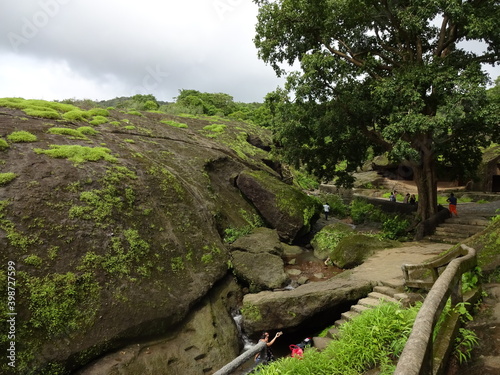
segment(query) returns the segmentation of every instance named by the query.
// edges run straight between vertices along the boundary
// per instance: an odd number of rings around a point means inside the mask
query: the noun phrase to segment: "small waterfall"
[[[243,344],[243,351],[245,351],[255,345],[255,343],[251,341],[247,335],[243,332],[242,327],[242,320],[243,318],[241,313],[239,310],[232,313],[233,320],[234,320],[237,327],[238,333],[241,340]]]

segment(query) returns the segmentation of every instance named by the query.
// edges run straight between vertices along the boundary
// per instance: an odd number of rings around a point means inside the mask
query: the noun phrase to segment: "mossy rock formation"
[[[257,126],[222,119],[178,117],[161,113],[145,112],[138,115],[112,109],[96,111],[65,104],[36,101],[37,112],[27,112],[22,99],[0,101],[0,110],[0,160],[3,173],[14,173],[15,177],[0,187],[0,261],[5,265],[11,262],[16,280],[16,367],[19,373],[63,373],[75,370],[103,354],[148,337],[166,335],[178,326],[228,271],[229,252],[223,240],[225,228],[248,225],[248,216],[266,212],[256,198],[249,201],[233,183],[237,178],[239,186],[251,177],[259,183],[259,194],[276,197],[279,190],[292,191],[268,165],[269,155],[264,149],[270,142],[270,134]],[[285,237],[293,240],[308,224],[312,214],[304,218],[305,200],[296,192],[291,200],[300,200],[295,213],[266,218],[269,223],[274,223]],[[9,140],[9,135],[20,130],[33,135],[30,141]],[[7,268],[0,271],[0,292],[7,296]],[[223,121],[225,126],[216,132],[209,126]],[[184,123],[186,127],[171,126],[161,121]],[[70,111],[80,111],[81,116],[63,116]],[[50,117],[45,116],[44,106],[50,109]],[[6,306],[2,305],[0,312],[6,317]],[[250,133],[252,141],[258,148],[247,142]],[[292,218],[292,226],[284,222]],[[4,334],[2,344],[8,341]],[[266,204],[279,203],[267,200]]]

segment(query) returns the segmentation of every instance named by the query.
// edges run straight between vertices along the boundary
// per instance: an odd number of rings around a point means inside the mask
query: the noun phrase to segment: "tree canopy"
[[[500,4],[490,0],[401,0],[254,0],[259,6],[255,42],[260,58],[271,65],[279,76],[285,73],[283,65],[300,63],[300,70],[288,74],[285,87],[267,95],[266,100],[274,114],[273,129],[286,161],[302,165],[317,176],[327,179],[336,178],[337,183],[347,185],[352,184],[352,172],[373,153],[386,153],[390,158],[407,166],[413,172],[419,193],[419,215],[425,219],[437,211],[436,162],[452,164],[456,176],[471,177],[480,161],[480,148],[489,144],[498,132],[498,108],[491,104],[486,94],[487,75],[481,70],[481,64],[494,64],[499,62],[500,30]],[[472,41],[482,42],[485,47],[483,52],[470,51],[467,45]]]

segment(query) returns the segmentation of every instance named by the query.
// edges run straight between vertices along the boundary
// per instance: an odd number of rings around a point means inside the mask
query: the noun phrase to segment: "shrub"
[[[101,108],[94,108],[87,111],[86,112],[90,118],[90,116],[98,116],[107,117],[109,116],[109,112],[107,109]]]
[[[171,120],[161,120],[160,122],[164,124],[165,124],[176,127],[181,128],[188,128],[188,125],[183,123],[181,123]]]
[[[38,107],[29,107],[22,110],[26,113],[26,114],[31,116],[44,118],[51,119],[60,119],[61,115],[56,111],[51,109],[47,109]]]
[[[349,205],[344,204],[343,200],[341,196],[336,194],[328,194],[326,195],[321,195],[320,198],[322,205],[325,201],[330,207],[330,215],[337,217],[344,218],[349,215]]]
[[[131,110],[127,112],[127,114],[139,116],[143,116],[139,111],[133,110]]]
[[[220,134],[225,132],[225,130],[227,126],[223,124],[214,124],[210,125],[207,125],[202,129],[208,132],[210,132],[213,134],[207,134],[208,137],[215,137]]]
[[[382,226],[382,232],[381,236],[388,239],[395,240],[406,236],[409,224],[408,220],[402,218],[397,214],[395,217],[387,219]]]
[[[89,161],[97,161],[103,159],[110,162],[117,162],[116,158],[109,153],[111,152],[108,148],[100,147],[88,147],[77,145],[51,145],[49,150],[35,149],[34,151],[39,154],[45,154],[54,158],[65,158],[72,161],[76,164],[80,164]]]
[[[73,110],[65,113],[61,116],[66,120],[71,121],[86,121],[87,116],[88,117],[84,111],[80,110]]]
[[[74,138],[79,139],[88,139],[87,137],[78,130],[73,129],[69,128],[50,128],[48,131],[49,134],[67,135]]]
[[[77,130],[81,133],[87,135],[95,135],[99,133],[99,132],[88,126],[82,126],[84,127],[79,127]]]
[[[94,118],[89,123],[94,126],[97,126],[108,122],[108,119],[106,117],[97,115],[99,116],[94,116]]]
[[[15,131],[7,136],[7,139],[12,142],[18,143],[27,142],[33,142],[37,141],[37,137],[29,132],[25,131]]]
[[[0,150],[4,150],[8,148],[9,146],[6,140],[2,138],[0,138]]]
[[[15,178],[18,176],[16,174],[11,172],[6,172],[8,173],[0,173],[0,186],[6,185],[7,184]]]

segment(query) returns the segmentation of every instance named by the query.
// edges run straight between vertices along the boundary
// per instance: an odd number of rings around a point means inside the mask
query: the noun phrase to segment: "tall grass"
[[[276,375],[280,374],[307,375],[356,375],[361,374],[372,368],[379,367],[382,375],[392,374],[395,367],[394,363],[401,353],[408,338],[418,311],[421,305],[417,305],[406,310],[394,303],[384,303],[373,309],[365,311],[360,315],[352,320],[340,326],[338,338],[330,343],[326,349],[320,352],[313,348],[306,349],[302,360],[295,358],[287,357],[260,368],[259,375]]]

